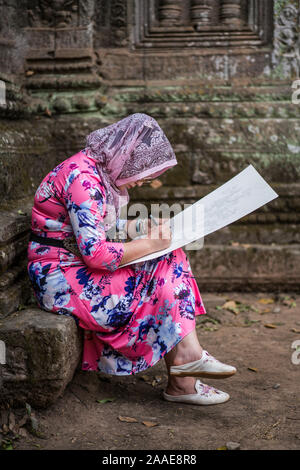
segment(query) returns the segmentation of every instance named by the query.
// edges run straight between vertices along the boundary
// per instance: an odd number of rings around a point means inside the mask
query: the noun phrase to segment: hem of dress
[[[97,369],[81,369],[88,372],[90,371],[93,372],[97,371],[108,375],[125,376],[129,376],[136,375],[142,372],[144,372],[148,369],[151,368],[164,358],[164,356],[168,353],[181,341],[196,328],[196,324],[195,327],[184,334],[184,336],[180,337],[172,346],[167,349],[161,357],[152,364],[136,372],[132,371],[128,373],[106,372],[108,371],[101,370],[98,365]]]

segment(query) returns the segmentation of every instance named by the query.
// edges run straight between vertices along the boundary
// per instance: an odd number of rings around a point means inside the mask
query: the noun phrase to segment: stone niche
[[[273,1],[239,0],[140,0],[127,2],[127,8],[123,8],[125,2],[111,2],[119,4],[119,28],[110,31],[110,44],[103,43],[97,34],[95,46],[105,46],[98,53],[104,56],[102,60],[103,76],[117,81],[133,79],[152,80],[167,80],[184,79],[190,81],[194,79],[204,79],[229,78],[233,76],[256,76],[263,72],[263,68],[270,64],[273,33],[273,24],[270,20],[273,16]],[[109,48],[127,47],[127,52],[119,50],[119,54]],[[107,20],[103,19],[104,25],[110,16],[106,12]]]

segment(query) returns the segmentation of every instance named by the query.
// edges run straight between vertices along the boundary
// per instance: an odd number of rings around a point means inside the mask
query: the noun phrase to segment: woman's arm
[[[126,243],[123,246],[124,251],[123,256],[121,260],[120,267],[125,264],[139,258],[147,255],[154,252],[162,250],[170,246],[171,240],[171,233],[168,223],[158,226],[150,227],[146,238],[143,238]]]
[[[99,269],[114,272],[121,264],[125,264],[153,252],[166,248],[171,243],[171,237],[170,230],[167,225],[162,225],[151,227],[146,237],[126,243],[120,242],[110,242],[106,240],[106,235],[104,229],[104,220],[106,209],[105,197],[99,180],[96,175],[85,172],[80,172],[67,186],[65,193],[65,201],[70,220],[82,258],[86,265],[93,269]]]

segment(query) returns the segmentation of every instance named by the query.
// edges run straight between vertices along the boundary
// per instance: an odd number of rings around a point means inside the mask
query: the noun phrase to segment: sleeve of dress
[[[105,270],[111,272],[116,270],[120,264],[124,253],[124,242],[110,242],[106,240],[103,220],[106,212],[105,192],[97,176],[86,172],[83,172],[66,185],[65,192],[65,200],[70,220],[83,260],[87,266],[93,269]]]

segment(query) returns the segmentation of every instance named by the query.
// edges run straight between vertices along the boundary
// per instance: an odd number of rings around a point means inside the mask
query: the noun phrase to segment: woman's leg
[[[198,340],[195,328],[193,331],[186,336],[170,351],[164,357],[168,372],[168,382],[166,392],[170,395],[179,395],[196,393],[194,386],[196,378],[192,377],[178,377],[170,375],[170,366],[175,366],[198,360],[201,358],[203,350]]]

